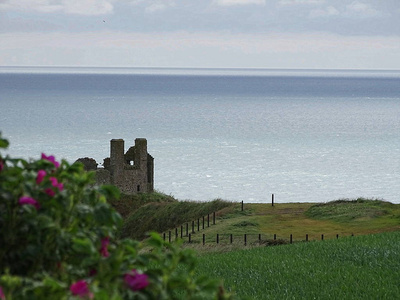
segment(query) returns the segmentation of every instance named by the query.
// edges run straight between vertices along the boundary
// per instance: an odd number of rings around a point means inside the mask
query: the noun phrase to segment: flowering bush
[[[90,187],[94,174],[85,172],[80,164],[69,165],[66,161],[58,162],[55,157],[42,154],[41,159],[29,161],[2,156],[0,152],[0,299],[162,299],[228,299],[218,281],[195,277],[195,259],[191,250],[181,250],[178,245],[166,243],[156,234],[152,234],[145,244],[130,239],[118,240],[117,231],[122,223],[122,218],[106,201],[107,197],[117,198],[120,192],[113,186]],[[0,148],[6,148],[9,142],[0,136]]]

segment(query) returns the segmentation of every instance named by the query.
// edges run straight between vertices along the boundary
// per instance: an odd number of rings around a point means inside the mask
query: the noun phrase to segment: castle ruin
[[[147,140],[143,138],[136,138],[134,146],[130,147],[126,153],[124,151],[124,139],[112,139],[110,142],[110,157],[104,159],[103,168],[98,168],[95,160],[87,157],[78,159],[77,162],[82,162],[86,171],[95,171],[96,185],[111,184],[119,188],[122,193],[129,194],[134,194],[142,192],[152,192],[154,189],[154,159],[147,151]]]

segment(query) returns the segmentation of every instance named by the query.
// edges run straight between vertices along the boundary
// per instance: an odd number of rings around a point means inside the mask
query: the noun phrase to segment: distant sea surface
[[[0,72],[0,131],[12,142],[7,153],[15,157],[40,158],[41,151],[72,162],[81,157],[92,157],[100,164],[109,154],[109,141],[114,138],[124,138],[126,149],[134,144],[135,138],[143,137],[148,139],[148,151],[155,159],[155,189],[182,199],[208,201],[217,198],[235,201],[254,202],[270,202],[272,192],[276,202],[322,202],[345,198],[366,197],[382,199],[400,204],[400,71],[333,71],[233,69],[59,68],[15,68],[1,67]]]

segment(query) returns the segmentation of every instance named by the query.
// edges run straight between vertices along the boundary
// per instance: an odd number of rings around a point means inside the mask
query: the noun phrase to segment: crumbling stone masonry
[[[154,189],[154,159],[151,155],[147,153],[147,140],[143,138],[137,138],[135,141],[135,146],[130,147],[126,153],[124,153],[124,139],[112,139],[110,142],[110,157],[104,159],[103,168],[98,168],[95,160],[87,157],[76,160],[83,163],[86,171],[95,171],[96,175],[96,184],[100,185],[105,184],[111,184],[117,186],[124,194],[135,194],[141,192],[152,192]]]

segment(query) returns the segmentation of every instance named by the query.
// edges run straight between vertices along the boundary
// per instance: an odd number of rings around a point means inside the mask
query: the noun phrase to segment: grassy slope
[[[245,204],[242,212],[240,204],[218,200],[204,203],[184,201],[178,201],[171,197],[163,194],[155,193],[126,197],[119,201],[112,202],[114,206],[126,217],[122,231],[122,237],[143,238],[148,231],[167,232],[171,229],[174,240],[174,229],[189,222],[189,228],[191,232],[191,221],[195,221],[195,234],[192,234],[192,246],[201,251],[218,250],[224,251],[243,246],[243,235],[247,234],[248,244],[257,244],[258,234],[262,234],[262,240],[272,240],[275,233],[278,239],[288,241],[291,234],[294,242],[304,240],[307,233],[309,240],[320,240],[323,233],[325,239],[335,238],[337,234],[341,237],[353,234],[359,235],[398,230],[400,229],[400,204],[392,204],[388,202],[373,200],[359,199],[351,201],[340,200],[324,204],[298,203],[275,204],[272,208],[271,204]],[[216,225],[206,226],[204,231],[200,223],[200,231],[197,233],[197,219],[215,211],[217,216]],[[217,233],[222,244],[212,250],[211,243],[215,243]],[[202,246],[202,236],[203,232],[206,236],[207,247]],[[234,234],[234,248],[230,243],[230,234]]]
[[[362,235],[390,231],[400,230],[400,204],[393,204],[381,201],[360,199],[352,201],[336,201],[325,204],[295,203],[277,204],[273,207],[266,204],[245,204],[243,212],[238,204],[227,214],[220,216],[215,225],[195,233],[191,236],[193,243],[189,246],[201,251],[225,251],[244,247],[244,236],[246,232],[248,245],[258,244],[258,234],[261,234],[263,242],[273,239],[274,234],[281,240],[288,242],[291,234],[294,242],[305,240],[307,233],[309,240],[320,240],[323,233],[325,239],[336,238],[337,233],[341,237],[353,235]],[[202,244],[202,234],[206,234],[206,248]],[[220,245],[216,247],[215,243],[217,234],[219,234]],[[231,246],[229,233],[234,235],[234,242]]]
[[[240,298],[259,299],[397,299],[400,294],[400,232],[393,232],[379,234],[351,237],[335,240],[296,243],[292,245],[284,245],[273,247],[260,247],[247,250],[242,250],[223,253],[210,253],[200,256],[197,271],[198,273],[222,279],[226,288],[231,291],[235,291]]]

